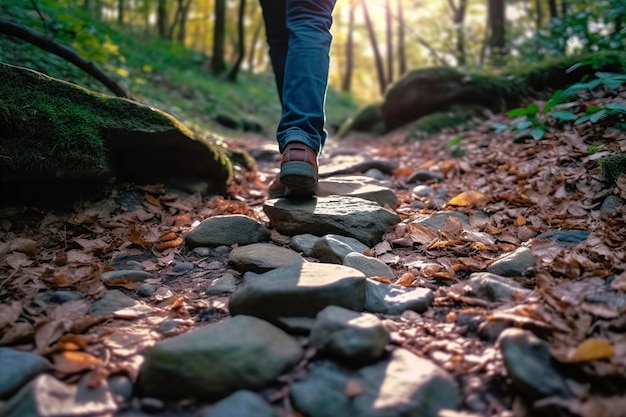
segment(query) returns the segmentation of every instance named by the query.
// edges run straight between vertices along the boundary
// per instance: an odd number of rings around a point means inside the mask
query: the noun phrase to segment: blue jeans
[[[289,142],[303,142],[319,154],[325,142],[327,135],[325,128],[325,103],[329,70],[329,54],[332,37],[330,30],[332,23],[332,13],[336,0],[260,0],[263,11],[269,51],[282,108],[282,114],[276,133],[280,153]]]

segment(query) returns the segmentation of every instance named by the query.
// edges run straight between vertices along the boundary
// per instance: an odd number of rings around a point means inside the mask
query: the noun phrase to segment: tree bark
[[[403,9],[402,0],[397,0],[398,31],[397,44],[398,48],[398,52],[399,76],[402,76],[407,70],[407,62],[405,46],[405,23],[403,15]]]
[[[117,3],[117,22],[119,25],[123,25],[124,21],[124,12],[125,7],[124,0],[118,0]]]
[[[556,0],[549,0],[548,3],[549,9],[550,19],[553,19],[558,18],[558,11],[557,4]]]
[[[380,53],[374,28],[369,13],[366,2],[366,0],[361,0],[361,4],[363,9],[364,16],[367,29],[373,51],[377,72],[379,87],[381,94],[384,94],[386,87],[386,81],[382,57]]]
[[[535,21],[536,25],[536,33],[538,34],[542,27],[543,23],[543,9],[542,0],[535,0],[536,13],[535,17],[536,17]]]
[[[159,38],[166,39],[168,35],[167,26],[168,28],[168,15],[167,0],[158,0],[157,9],[157,27]]]
[[[224,59],[225,49],[225,24],[226,4],[226,0],[215,0],[215,15],[213,37],[213,47],[211,63],[211,70],[214,75],[219,75],[225,71],[226,67]]]
[[[458,6],[455,4],[454,0],[448,0],[448,4],[451,10],[454,29],[456,33],[456,53],[455,53],[458,65],[466,65],[467,61],[465,49],[464,24],[467,6],[467,0],[460,0]]]
[[[506,47],[505,28],[505,5],[504,0],[488,0],[488,16],[490,32],[489,45],[489,51],[492,62],[495,66],[502,66],[504,63],[504,58],[507,53]]]
[[[385,0],[386,24],[386,35],[387,57],[387,84],[393,83],[394,79],[394,59],[393,36],[392,11],[391,8],[391,0]]]
[[[235,62],[231,68],[229,72],[227,77],[228,81],[232,82],[236,82],[238,73],[245,56],[245,16],[246,0],[240,0],[238,18],[238,43],[237,47],[238,51],[238,56]]]
[[[95,63],[87,60],[82,57],[74,50],[64,45],[59,43],[43,34],[26,27],[14,23],[4,19],[0,18],[0,33],[18,38],[42,49],[52,53],[68,61],[99,81],[118,97],[131,98],[130,94],[120,86]]]
[[[178,34],[177,39],[180,43],[184,45],[186,39],[187,27],[187,22],[190,8],[192,0],[187,0],[180,11],[180,21]]]
[[[248,55],[247,64],[250,72],[254,72],[254,68],[256,64],[256,58],[257,48],[261,32],[263,28],[263,21],[262,14],[257,10],[256,16],[257,16],[255,28],[253,32]]]
[[[351,1],[349,5],[349,12],[347,28],[347,34],[345,50],[345,64],[341,87],[341,91],[351,92],[352,78],[354,70],[354,41],[353,36],[356,5],[354,1]]]

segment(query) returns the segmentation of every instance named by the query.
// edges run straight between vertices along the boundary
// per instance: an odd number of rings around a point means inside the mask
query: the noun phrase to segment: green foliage
[[[626,154],[622,153],[622,154],[613,155],[599,159],[599,164],[603,175],[608,179],[612,181],[616,181],[620,176],[626,174]]]
[[[620,74],[596,72],[596,78],[576,83],[563,90],[556,90],[541,109],[536,103],[531,103],[526,106],[513,109],[507,112],[507,116],[514,118],[509,124],[496,123],[491,126],[498,133],[508,130],[521,134],[528,134],[536,140],[542,139],[550,130],[549,119],[561,122],[572,122],[575,126],[586,122],[597,123],[604,118],[614,116],[621,121],[626,118],[626,105],[615,103],[609,103],[602,107],[587,107],[583,114],[577,114],[567,108],[572,106],[568,103],[563,103],[564,100],[570,99],[584,91],[592,91],[598,88],[616,89],[626,82],[626,74]]]

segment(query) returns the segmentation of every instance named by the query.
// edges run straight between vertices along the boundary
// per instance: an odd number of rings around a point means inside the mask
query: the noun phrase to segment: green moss
[[[339,129],[338,134],[340,138],[345,137],[349,132],[354,131],[364,132],[381,133],[384,131],[384,123],[381,116],[381,103],[372,103],[372,104],[362,107],[354,116],[347,119]]]
[[[599,163],[602,173],[605,177],[611,181],[615,181],[622,175],[626,174],[626,153],[621,154],[613,155],[599,159]]]
[[[447,111],[437,112],[423,117],[417,120],[413,125],[411,130],[407,135],[407,139],[423,139],[433,134],[438,133],[447,128],[451,128],[462,129],[470,126],[472,119],[483,116],[485,112],[485,108],[478,106],[454,106]]]

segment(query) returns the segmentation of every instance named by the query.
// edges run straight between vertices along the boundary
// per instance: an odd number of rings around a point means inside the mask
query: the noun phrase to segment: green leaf
[[[539,140],[543,138],[545,131],[543,127],[539,126],[531,130],[531,135],[535,140]]]
[[[544,114],[551,110],[554,106],[561,102],[562,98],[562,94],[563,90],[561,89],[556,91],[555,91],[550,98],[546,103],[543,109]]]
[[[594,123],[598,122],[601,118],[605,116],[607,112],[603,109],[595,113],[590,116],[590,120],[593,124]]]
[[[616,112],[622,113],[626,113],[626,105],[617,103],[609,103],[605,105],[605,109],[610,110]]]
[[[593,114],[603,109],[600,107],[594,106],[590,106],[592,107],[588,107],[585,111],[586,114],[589,115]]]
[[[527,119],[520,122],[516,125],[516,129],[521,131],[529,128],[533,126],[533,124],[529,119],[528,121]]]
[[[506,113],[508,117],[514,117],[525,116],[529,114],[527,108],[516,108],[511,110]]]
[[[587,121],[589,121],[592,115],[591,114],[587,114],[587,115],[581,117],[577,119],[574,123],[574,125],[579,125]]]
[[[536,114],[539,110],[539,108],[537,104],[535,103],[530,103],[526,108],[528,112],[527,114],[532,115]]]
[[[554,119],[559,120],[568,121],[575,120],[577,117],[573,112],[569,111],[557,111],[559,112],[555,112],[551,113],[551,115]]]
[[[505,124],[499,123],[496,122],[491,125],[491,128],[494,129],[495,132],[499,134],[509,129],[509,126]]]

